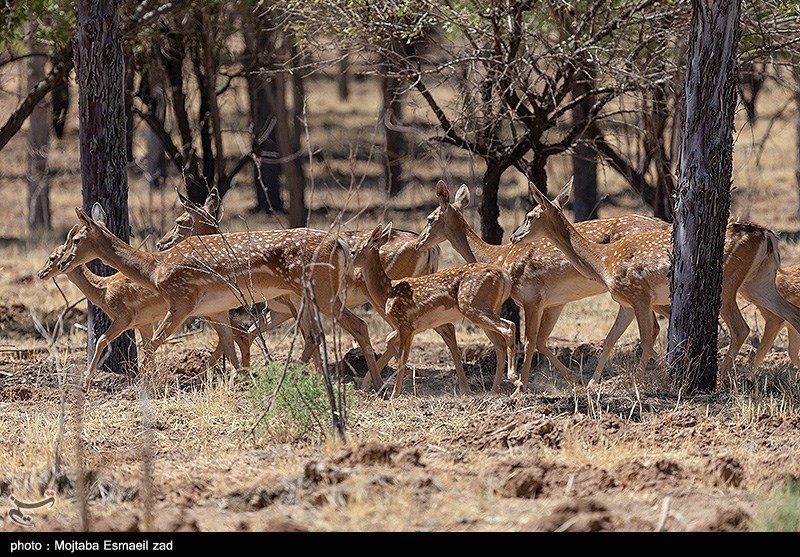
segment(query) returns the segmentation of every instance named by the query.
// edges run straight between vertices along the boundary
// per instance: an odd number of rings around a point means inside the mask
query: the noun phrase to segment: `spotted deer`
[[[83,382],[84,388],[88,388],[97,370],[102,354],[107,346],[127,329],[136,329],[141,335],[145,366],[151,360],[153,352],[152,347],[153,324],[164,316],[168,308],[166,301],[158,294],[135,283],[120,273],[109,276],[99,276],[90,271],[85,265],[79,265],[65,275],[90,301],[109,316],[111,323],[107,330],[97,338],[93,357],[87,369]],[[75,233],[81,228],[76,224],[68,233],[65,243],[55,248],[38,274],[39,279],[45,280],[63,274],[57,269],[57,264],[64,254]],[[249,367],[250,353],[245,331],[233,325],[232,335],[242,354],[242,364]],[[212,367],[224,350],[220,340],[207,365]],[[220,337],[220,328],[230,325],[208,319],[211,325]]]
[[[526,244],[514,245],[491,245],[482,240],[466,221],[464,211],[470,200],[469,188],[464,184],[459,188],[452,203],[449,190],[441,179],[435,187],[439,206],[427,216],[427,225],[419,235],[417,249],[424,249],[448,240],[456,251],[468,262],[492,263],[504,266],[512,278],[511,298],[523,309],[525,328],[525,357],[520,380],[521,390],[526,390],[534,352],[538,351],[544,355],[565,380],[572,382],[578,381],[567,367],[559,361],[546,344],[565,304],[607,292],[606,287],[599,281],[582,275],[553,244],[545,239]],[[619,217],[607,218],[583,222],[574,225],[589,239],[606,243],[636,232],[646,230],[667,230],[671,225],[658,219],[639,215],[626,215]]]
[[[298,307],[312,285],[320,313],[337,320],[339,324],[355,338],[364,353],[373,384],[380,388],[382,382],[369,337],[367,325],[344,306],[340,297],[349,265],[349,247],[336,236],[323,231],[305,228],[286,230],[231,233],[191,237],[162,252],[147,252],[133,247],[119,239],[104,226],[104,209],[96,203],[89,218],[80,208],[76,211],[81,227],[72,237],[67,249],[57,265],[59,270],[65,273],[95,258],[99,258],[140,285],[158,293],[167,301],[168,310],[154,334],[153,352],[191,315],[219,315],[222,322],[226,319],[228,310],[285,295]],[[226,355],[238,365],[229,329],[224,328],[221,337]]]
[[[783,327],[787,327],[788,337],[788,346],[787,351],[790,359],[794,366],[800,368],[800,333],[784,319],[765,308],[759,307],[760,312],[765,320],[764,331],[754,361],[751,377],[756,374],[778,334]],[[796,306],[800,306],[800,264],[778,269],[776,280],[776,287],[778,291],[787,301]]]
[[[435,272],[438,268],[440,249],[437,244],[422,250],[416,249],[415,244],[418,238],[416,233],[392,228],[390,236],[380,247],[379,252],[386,274],[393,280],[409,277],[417,277]],[[219,226],[222,202],[213,188],[203,205],[196,204],[178,193],[184,212],[177,217],[175,224],[157,243],[158,249],[166,249],[174,246],[188,237],[221,233]],[[251,343],[260,333],[264,333],[292,318],[297,312],[287,297],[280,297],[269,302],[267,311],[260,320],[247,331]],[[347,307],[353,308],[370,302],[367,291],[360,273],[350,273],[347,278],[347,289],[343,299]],[[458,349],[454,327],[451,322],[434,328],[442,338],[451,354],[458,373],[463,376],[463,367]],[[339,235],[351,245],[368,240],[372,231],[342,231]],[[378,364],[380,370],[391,358],[392,354],[384,354]],[[370,387],[371,379],[367,375],[365,386]]]
[[[670,229],[634,233],[607,245],[590,241],[563,215],[562,204],[569,198],[572,183],[571,179],[553,203],[531,184],[531,195],[539,205],[528,213],[524,223],[512,234],[510,241],[514,244],[533,241],[543,236],[549,238],[565,255],[582,274],[605,284],[611,296],[620,306],[617,317],[604,343],[597,367],[589,383],[597,384],[615,343],[635,317],[638,325],[642,354],[636,373],[641,373],[651,358],[656,356],[654,345],[659,331],[654,311],[668,315],[669,299],[669,276],[672,242]],[[774,233],[752,223],[732,221],[727,224],[723,269],[721,316],[731,332],[731,341],[720,368],[720,372],[728,372],[749,331],[736,302],[737,292],[760,308],[785,317],[795,328],[800,327],[800,310],[784,299],[775,288],[775,274],[780,262],[777,240]]]
[[[385,272],[379,250],[391,235],[391,222],[386,228],[376,227],[367,239],[355,244],[352,249],[353,265],[360,268],[371,303],[394,329],[387,338],[387,354],[397,354],[398,368],[392,397],[401,395],[406,366],[414,336],[421,331],[465,318],[484,330],[495,347],[497,366],[492,388],[492,392],[499,392],[504,367],[510,376],[514,374],[516,346],[515,339],[515,324],[498,316],[499,307],[511,292],[511,278],[502,267],[483,263],[469,263],[422,276],[392,281]],[[456,366],[458,381],[462,392],[469,392],[469,385],[461,367]]]

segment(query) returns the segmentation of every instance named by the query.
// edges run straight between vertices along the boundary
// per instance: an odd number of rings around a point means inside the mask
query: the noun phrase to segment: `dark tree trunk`
[[[669,114],[665,84],[655,84],[653,94],[653,102],[650,114],[650,140],[653,144],[648,147],[652,150],[655,169],[655,189],[653,203],[654,216],[662,219],[668,222],[672,222],[673,216],[672,198],[675,188],[675,182],[671,166],[671,159],[667,149],[665,133]]]
[[[126,171],[125,72],[118,13],[119,0],[77,0],[77,49],[75,62],[79,91],[80,148],[83,208],[90,212],[93,204],[98,201],[107,212],[107,227],[125,242],[129,240],[128,201],[128,184]],[[107,349],[102,369],[118,372],[123,370],[130,374],[136,373],[136,346],[132,329],[119,337]],[[99,309],[89,304],[88,321],[87,358],[92,358],[97,337],[108,328],[110,321]],[[89,268],[101,275],[110,275],[115,271],[96,260]]]
[[[722,259],[725,228],[729,214],[733,142],[732,137],[736,90],[736,51],[739,34],[739,0],[722,0],[711,3],[693,0],[693,6],[689,57],[685,89],[686,107],[682,135],[682,149],[679,170],[679,186],[673,233],[674,258],[671,283],[672,307],[669,328],[668,368],[675,387],[688,394],[713,391],[716,385],[717,367],[717,337],[722,279]]]
[[[163,47],[158,49],[166,72],[171,92],[173,114],[180,136],[179,150],[183,158],[183,168],[179,169],[186,183],[188,198],[197,203],[203,203],[209,190],[204,177],[199,168],[198,160],[193,151],[193,137],[192,128],[187,110],[187,101],[184,89],[184,77],[183,66],[186,55],[186,50],[183,38],[179,32],[167,28],[163,30],[164,43]]]
[[[295,145],[294,121],[290,117],[291,112],[287,103],[286,90],[286,77],[284,73],[280,72],[275,75],[275,103],[276,129],[278,141],[279,153],[282,160],[282,169],[289,197],[289,227],[301,227],[306,226],[308,217],[305,202],[305,179],[303,175],[302,168],[298,163],[299,153],[299,146]]]
[[[167,175],[167,160],[164,146],[157,132],[148,125],[144,127],[143,131],[145,146],[145,176],[149,190],[160,190]],[[147,88],[147,99],[149,110],[159,123],[165,124],[167,99],[159,75],[155,68],[151,68],[143,77],[143,87]]]
[[[402,109],[401,84],[400,80],[392,75],[391,63],[387,62],[383,65],[385,74],[382,78],[382,110],[381,117],[384,130],[384,181],[387,197],[392,197],[401,191],[404,186],[402,171],[402,160],[405,149],[405,143],[403,133],[396,128],[402,118]]]
[[[487,161],[487,168],[484,174],[482,182],[482,192],[481,201],[478,210],[481,220],[481,237],[488,243],[498,245],[503,242],[503,236],[504,232],[499,223],[499,188],[500,178],[507,167],[497,165],[491,161]]]
[[[28,228],[31,238],[43,230],[49,230],[51,226],[50,218],[49,191],[50,184],[48,170],[49,126],[48,118],[49,114],[47,105],[43,103],[36,106],[29,118],[28,143],[28,169],[26,178],[28,190]],[[33,56],[28,59],[28,92],[45,77],[46,58],[41,56]],[[32,51],[40,50],[43,46],[31,38],[30,45]],[[35,27],[31,24],[31,30]]]
[[[61,138],[64,132],[66,119],[69,107],[70,99],[69,85],[65,82],[53,90],[51,94],[52,112],[52,123],[53,129],[57,138]]]
[[[336,77],[338,95],[340,101],[345,102],[349,99],[349,77],[348,73],[349,65],[349,56],[347,50],[343,50],[341,53],[341,58],[338,64],[338,73]]]
[[[245,34],[245,66],[251,69],[246,75],[252,123],[252,148],[257,157],[254,166],[253,176],[256,199],[255,211],[265,213],[285,213],[281,196],[280,175],[280,165],[278,161],[278,146],[274,113],[272,83],[264,72],[269,60],[262,59],[271,49],[268,34],[261,20],[257,18],[256,22],[248,22],[249,28]]]
[[[572,159],[574,180],[573,185],[573,204],[574,218],[576,222],[594,219],[598,218],[597,207],[598,203],[597,182],[597,154],[593,146],[593,135],[590,131],[597,129],[590,125],[584,132],[574,148]],[[594,89],[594,70],[587,68],[580,79],[574,85],[572,91],[573,99],[586,95],[585,100],[578,104],[572,112],[575,122],[586,121],[589,117],[593,104],[593,98],[588,93]]]
[[[126,161],[131,163],[134,159],[133,150],[134,115],[133,108],[135,81],[136,74],[133,59],[133,52],[131,44],[125,43],[123,47],[125,70],[125,89],[124,93],[125,103],[126,131]]]

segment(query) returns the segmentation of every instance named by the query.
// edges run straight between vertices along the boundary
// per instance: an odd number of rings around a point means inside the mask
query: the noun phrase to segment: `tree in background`
[[[28,228],[32,238],[38,232],[51,229],[49,196],[50,186],[50,180],[48,170],[49,128],[50,128],[48,107],[46,102],[42,101],[36,105],[29,118],[28,139],[28,169],[26,177],[28,188]],[[27,87],[30,92],[44,77],[47,58],[44,52],[45,45],[36,38],[35,23],[30,23],[29,28],[29,35],[30,55],[28,62]]]
[[[683,124],[678,193],[675,208],[675,223],[673,229],[673,264],[671,280],[671,311],[668,338],[667,362],[673,382],[687,393],[711,392],[716,386],[718,318],[721,301],[723,249],[725,230],[729,214],[733,156],[733,122],[736,99],[736,51],[739,40],[739,0],[721,0],[709,3],[693,0],[692,20],[685,87],[685,115]]]
[[[80,150],[83,208],[89,213],[94,202],[99,202],[106,211],[108,229],[124,241],[129,240],[127,161],[126,152],[125,73],[119,17],[119,0],[78,0],[75,63],[79,93]],[[125,370],[130,374],[136,372],[137,358],[134,333],[131,329],[113,341],[107,350],[102,369],[114,371]],[[100,309],[89,303],[87,331],[87,358],[91,360],[97,340],[110,325],[110,320]],[[92,271],[103,276],[111,275],[116,271],[96,260],[88,265]]]

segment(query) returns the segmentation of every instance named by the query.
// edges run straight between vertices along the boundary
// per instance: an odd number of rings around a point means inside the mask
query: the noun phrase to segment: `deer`
[[[426,275],[392,281],[385,271],[379,250],[390,238],[392,227],[391,221],[385,228],[377,225],[368,238],[352,246],[353,267],[359,267],[372,305],[394,329],[387,337],[387,354],[396,354],[398,366],[392,397],[398,397],[402,392],[404,375],[414,336],[422,331],[465,318],[484,330],[495,347],[497,366],[491,392],[499,393],[505,366],[510,377],[514,375],[516,348],[514,323],[499,317],[499,308],[511,293],[512,281],[507,271],[497,265],[482,263],[468,263]],[[470,387],[462,369],[457,367],[458,382],[467,393]]]
[[[534,352],[540,352],[567,382],[576,383],[579,379],[547,348],[547,341],[565,305],[570,302],[605,293],[607,289],[601,282],[583,275],[567,260],[562,252],[545,239],[522,245],[492,245],[483,241],[467,222],[463,212],[470,202],[469,188],[465,183],[458,189],[453,202],[445,181],[439,180],[435,189],[439,206],[427,216],[427,222],[416,245],[417,249],[424,249],[447,240],[465,261],[491,263],[503,266],[512,277],[511,299],[524,311],[525,333],[524,338],[525,356],[520,378],[510,377],[512,381],[518,382],[521,391],[526,390]],[[662,220],[641,215],[623,215],[623,216],[587,221],[575,224],[583,234],[595,241],[606,243],[639,231],[650,230],[668,230],[671,226]]]
[[[637,322],[642,354],[635,373],[641,374],[651,359],[657,356],[654,346],[659,330],[655,312],[668,316],[672,241],[670,229],[638,232],[605,245],[587,239],[564,215],[562,207],[571,194],[571,179],[552,203],[533,184],[529,184],[530,194],[538,205],[526,215],[525,222],[509,237],[512,244],[534,241],[544,236],[552,241],[584,276],[601,282],[620,307],[617,317],[603,344],[603,348],[589,385],[598,384],[612,348],[635,317]],[[731,221],[727,224],[723,268],[721,316],[731,332],[731,341],[720,368],[720,372],[728,372],[749,331],[736,302],[738,292],[758,307],[783,317],[797,329],[800,325],[800,310],[782,297],[775,287],[775,276],[780,263],[776,234],[752,223]]]
[[[310,286],[320,313],[336,319],[343,328],[352,335],[361,347],[369,369],[372,384],[379,388],[382,383],[366,323],[345,307],[340,298],[345,276],[349,268],[349,246],[336,236],[324,231],[307,228],[283,230],[231,233],[190,237],[170,248],[160,252],[148,252],[132,247],[114,235],[105,225],[105,212],[99,203],[94,203],[91,217],[79,208],[75,209],[81,227],[73,236],[57,266],[60,271],[65,273],[95,258],[99,258],[140,285],[161,295],[167,301],[168,309],[153,337],[152,348],[154,353],[176,329],[191,315],[215,316],[224,324],[228,318],[228,310],[281,296],[289,296],[295,306],[301,305]],[[238,364],[229,329],[223,326],[221,338],[225,353],[238,370]],[[233,384],[236,368],[228,381]]]
[[[414,232],[392,228],[389,237],[379,248],[380,257],[386,273],[393,280],[430,274],[437,271],[441,247],[434,245],[419,251],[415,246],[418,236]],[[157,243],[158,250],[169,249],[188,237],[220,234],[221,203],[217,190],[213,188],[202,205],[196,204],[178,192],[179,200],[185,211],[176,218],[175,224]],[[247,333],[250,343],[260,334],[272,329],[296,315],[296,310],[288,298],[280,297],[269,302],[264,318],[249,328]],[[360,273],[348,273],[344,301],[350,309],[370,302],[366,287]],[[458,378],[465,377],[456,339],[455,328],[451,322],[434,328],[445,343],[452,357]],[[364,241],[370,237],[372,230],[340,231],[340,236],[351,245]],[[378,369],[382,370],[395,354],[390,351],[384,353],[378,363]],[[470,392],[468,382],[458,381],[457,387],[458,393]],[[372,379],[367,375],[365,388],[369,388]]]
[[[97,371],[102,354],[108,345],[125,331],[133,328],[139,332],[144,352],[143,364],[147,366],[153,355],[152,345],[153,323],[162,318],[168,309],[166,301],[159,294],[138,285],[120,273],[109,276],[100,276],[93,273],[84,265],[80,265],[66,273],[66,277],[95,305],[108,315],[111,320],[109,328],[97,338],[93,356],[83,380],[84,389],[88,389]],[[51,253],[38,275],[39,279],[46,280],[63,274],[57,269],[57,263],[63,256],[74,234],[81,228],[76,224],[68,233],[65,243],[56,247]],[[234,326],[232,331],[233,339],[239,347],[242,354],[242,363],[245,367],[249,366],[249,344],[246,344],[246,334],[242,329]],[[208,366],[211,367],[218,359],[223,350],[221,340],[209,360]],[[229,325],[210,320],[211,325],[221,338],[220,328]]]
[[[788,334],[788,346],[787,350],[790,360],[794,366],[800,368],[800,333],[784,319],[774,313],[759,306],[760,312],[765,321],[764,331],[758,349],[757,349],[751,374],[751,378],[755,377],[759,368],[773,344],[775,339],[782,328],[786,326]],[[776,287],[778,291],[787,301],[796,306],[800,306],[800,264],[779,269],[776,276]]]

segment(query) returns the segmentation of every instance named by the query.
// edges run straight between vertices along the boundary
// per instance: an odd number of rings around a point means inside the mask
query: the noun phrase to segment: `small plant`
[[[800,478],[788,477],[784,483],[774,489],[766,500],[757,508],[753,521],[753,530],[769,532],[800,532]]]
[[[265,412],[256,426],[255,432],[260,435],[268,433],[280,440],[288,441],[323,437],[330,433],[331,428],[330,407],[323,377],[303,364],[289,363],[282,382],[285,364],[277,361],[271,361],[256,370],[250,394],[257,411]],[[349,402],[349,391],[346,391],[345,407]],[[274,393],[275,400],[271,401]]]

